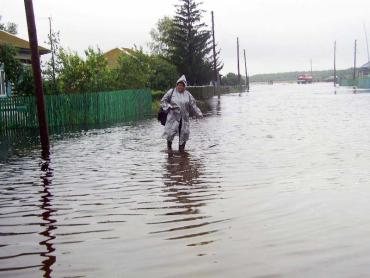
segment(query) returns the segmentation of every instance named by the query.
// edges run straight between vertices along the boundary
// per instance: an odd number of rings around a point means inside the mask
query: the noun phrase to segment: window
[[[5,73],[1,68],[0,70],[0,97],[8,95],[6,93],[5,77]]]

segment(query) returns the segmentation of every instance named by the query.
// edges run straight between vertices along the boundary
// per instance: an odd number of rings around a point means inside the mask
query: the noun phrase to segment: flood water
[[[70,132],[64,135],[53,134],[50,160],[43,160],[36,144],[10,142],[0,158],[0,277],[368,277],[370,270],[370,92],[338,88],[335,92],[331,84],[298,85],[294,84],[255,85],[249,93],[227,95],[211,100],[211,108],[204,119],[191,121],[191,139],[187,145],[187,154],[167,154],[165,141],[161,137],[162,127],[155,119],[151,119],[104,128]]]

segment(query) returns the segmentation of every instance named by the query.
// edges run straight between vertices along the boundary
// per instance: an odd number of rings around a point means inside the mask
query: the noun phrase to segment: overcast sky
[[[236,37],[239,36],[241,50],[246,49],[249,70],[251,74],[301,70],[310,70],[310,58],[313,62],[313,70],[330,69],[333,63],[333,42],[337,39],[337,68],[346,68],[353,65],[353,50],[354,40],[358,39],[358,65],[367,62],[366,40],[363,26],[365,22],[370,36],[370,0],[364,0],[248,0],[204,0],[202,6],[205,11],[203,20],[210,25],[211,20],[210,15],[211,10],[215,12],[216,39],[221,49],[221,57],[225,65],[222,73],[237,72],[236,51]],[[132,1],[126,0],[33,0],[38,31],[39,44],[47,40],[49,15],[53,18],[53,28],[60,31],[62,46],[82,53],[89,46],[99,46],[104,52],[116,47],[143,46],[145,50],[150,39],[149,33],[160,17],[167,15],[172,16],[175,11],[174,5],[179,0],[136,0]],[[23,0],[0,0],[0,14],[3,22],[11,21],[17,23],[20,37],[27,39],[27,30]],[[245,67],[241,67],[242,73]]]

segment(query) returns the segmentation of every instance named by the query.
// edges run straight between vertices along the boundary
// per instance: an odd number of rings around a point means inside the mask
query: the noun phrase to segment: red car
[[[312,83],[313,79],[313,77],[311,75],[307,74],[302,74],[298,76],[297,83],[300,84],[305,84]]]

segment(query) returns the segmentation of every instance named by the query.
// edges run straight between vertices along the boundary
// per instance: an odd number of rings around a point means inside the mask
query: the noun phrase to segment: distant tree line
[[[309,71],[294,71],[292,72],[277,73],[263,74],[257,74],[250,77],[250,81],[253,82],[257,82],[278,81],[296,81],[298,76],[301,74],[311,74],[311,72]],[[323,81],[327,78],[331,76],[333,76],[333,70],[324,70],[320,71],[314,71],[312,72],[313,80],[316,81]],[[348,68],[350,69],[338,70],[337,71],[337,76],[341,78],[347,78],[353,75],[353,68]]]
[[[298,76],[301,74],[311,74],[311,71],[292,71],[294,72],[273,73],[263,74],[259,74],[253,75],[249,77],[250,82],[266,82],[270,81],[277,82],[281,82],[288,81],[286,82],[296,81]],[[324,70],[320,71],[312,71],[313,80],[317,82],[324,81],[329,78],[333,76],[333,70]],[[237,74],[233,73],[229,73],[222,77],[221,82],[222,85],[238,85],[238,78]],[[350,69],[337,70],[337,76],[340,78],[344,78],[351,79],[353,74],[353,68],[348,68]],[[241,84],[245,84],[245,76],[241,75]]]
[[[231,86],[244,85],[245,83],[245,76],[242,76],[241,74],[240,81],[240,85],[238,82],[238,75],[230,72],[224,76],[222,76],[221,81],[221,85]]]

